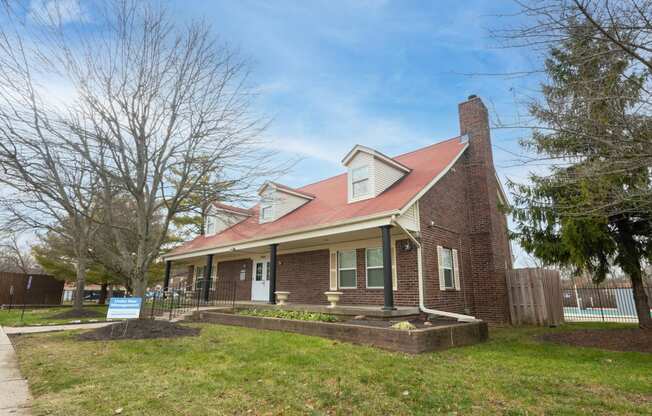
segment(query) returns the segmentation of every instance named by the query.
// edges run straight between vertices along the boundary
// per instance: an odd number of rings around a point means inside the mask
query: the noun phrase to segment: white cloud
[[[34,22],[45,24],[65,24],[75,22],[87,21],[88,17],[78,0],[32,0],[29,7],[28,16]]]

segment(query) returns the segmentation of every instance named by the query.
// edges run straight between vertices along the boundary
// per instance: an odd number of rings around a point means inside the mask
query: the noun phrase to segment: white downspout
[[[432,309],[430,309],[425,306],[423,286],[422,252],[422,248],[420,242],[409,232],[395,220],[395,216],[392,216],[391,222],[400,228],[410,238],[417,248],[417,268],[418,280],[419,302],[419,309],[424,313],[452,318],[454,318],[462,322],[474,322],[478,320],[474,317],[469,315],[455,313]]]

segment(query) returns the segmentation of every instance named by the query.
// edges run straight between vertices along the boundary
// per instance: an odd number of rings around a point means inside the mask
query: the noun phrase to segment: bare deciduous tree
[[[136,296],[144,295],[147,271],[157,258],[167,238],[174,217],[189,206],[185,202],[198,191],[207,177],[217,174],[245,196],[261,178],[282,171],[283,167],[271,167],[275,152],[266,150],[257,138],[265,125],[251,107],[253,92],[248,86],[248,75],[245,63],[235,52],[214,40],[209,25],[194,22],[183,28],[176,26],[163,8],[132,0],[92,2],[95,10],[92,26],[81,30],[67,27],[56,14],[35,17],[43,24],[32,27],[30,42],[31,53],[13,54],[5,49],[2,63],[10,63],[4,82],[13,85],[4,96],[13,103],[0,113],[7,127],[0,134],[11,139],[4,148],[8,160],[25,159],[23,147],[35,154],[50,168],[51,153],[63,159],[62,151],[69,156],[67,160],[53,160],[53,164],[69,169],[79,164],[86,175],[78,190],[84,197],[73,203],[57,201],[57,209],[63,209],[73,220],[80,213],[93,224],[99,220],[77,206],[79,201],[88,202],[85,191],[101,196],[87,207],[102,204],[102,224],[109,226],[112,238],[103,256],[130,275]],[[35,79],[51,76],[70,88],[74,99],[55,106],[37,98]],[[61,182],[44,173],[43,184],[31,195],[34,200],[53,192],[47,186],[57,186]],[[115,213],[124,203],[132,209],[133,226],[126,228]],[[25,42],[19,35],[5,40],[6,47]],[[14,126],[17,121],[30,133],[24,140]],[[15,180],[30,183],[34,174],[30,173]],[[38,152],[44,142],[48,147],[44,155]],[[38,209],[32,205],[30,213]]]
[[[13,233],[8,236],[7,238],[0,242],[0,271],[21,273],[24,274],[34,273],[37,268],[37,264],[29,249],[21,245],[17,234]]]

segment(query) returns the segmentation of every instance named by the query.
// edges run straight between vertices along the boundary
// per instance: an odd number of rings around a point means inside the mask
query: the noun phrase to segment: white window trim
[[[337,283],[338,289],[357,289],[357,251],[355,248],[350,250],[339,250],[335,253],[337,253]],[[349,268],[344,268],[340,267],[339,254],[340,252],[344,252],[349,251],[354,253],[354,266]],[[340,271],[343,270],[347,271],[352,270],[354,271],[354,286],[341,286]]]
[[[374,175],[372,171],[372,167],[370,164],[366,164],[355,167],[350,167],[347,174],[348,190],[348,203],[356,202],[372,198],[375,196],[374,191],[375,184],[374,183]],[[353,184],[360,182],[363,180],[368,181],[368,188],[365,194],[358,195],[354,195]],[[354,182],[353,179],[353,172],[363,168],[367,168],[367,175],[366,179],[358,180]]]
[[[356,167],[351,169],[351,191],[352,199],[357,199],[362,198],[370,194],[371,190],[371,174],[369,165],[361,165],[363,166]],[[367,182],[367,190],[365,193],[357,195],[355,193],[355,184],[360,183],[365,181]],[[366,171],[366,177],[362,178],[363,179],[354,180],[354,173],[363,169],[367,170]]]
[[[368,260],[367,251],[371,249],[380,249],[382,254],[382,246],[380,247],[369,247],[365,248],[365,284],[367,289],[384,289],[384,285],[382,286],[369,286],[368,277],[369,276],[368,271],[370,269],[384,269],[384,260],[382,266],[371,266],[371,268],[368,264]]]
[[[273,204],[264,204],[266,205],[261,205],[260,212],[261,220],[264,221],[269,221],[273,219],[274,215],[274,211]],[[264,212],[268,209],[270,213],[268,217],[264,216]]]
[[[459,271],[458,250],[448,247],[438,246],[437,247],[437,256],[439,275],[439,282],[440,290],[443,291],[461,290]],[[443,254],[444,250],[449,250],[451,254],[451,260],[452,286],[446,286],[445,270],[449,268],[443,266]]]
[[[215,234],[216,226],[217,226],[215,217],[211,215],[207,215],[207,216],[205,224],[205,234],[208,235],[213,235]],[[210,226],[212,226],[212,230],[208,230]]]

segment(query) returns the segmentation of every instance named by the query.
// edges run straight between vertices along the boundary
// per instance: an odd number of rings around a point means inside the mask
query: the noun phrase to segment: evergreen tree
[[[631,279],[640,327],[652,329],[649,301],[643,285],[644,269],[652,257],[652,214],[649,200],[641,201],[640,195],[651,195],[650,166],[633,162],[639,159],[641,137],[652,137],[652,123],[649,116],[636,111],[650,74],[647,69],[633,70],[632,57],[613,44],[602,40],[593,25],[577,20],[569,22],[566,41],[551,49],[545,64],[548,81],[542,86],[543,100],[530,106],[530,114],[547,128],[536,130],[524,145],[544,158],[564,161],[551,168],[550,174],[542,175],[532,174],[528,185],[511,184],[515,191],[515,203],[512,212],[518,228],[515,235],[525,249],[548,263],[570,266],[577,272],[589,271],[597,284],[604,280],[610,268],[617,266]]]

